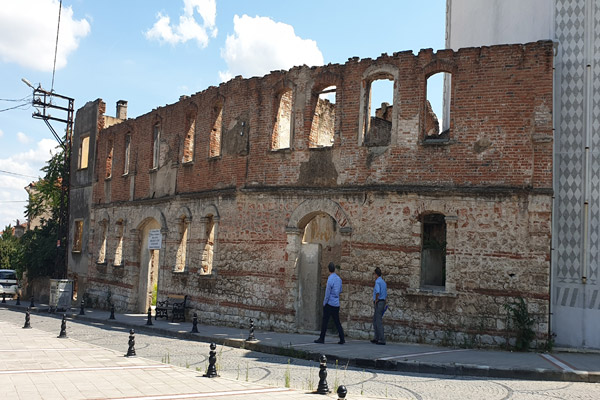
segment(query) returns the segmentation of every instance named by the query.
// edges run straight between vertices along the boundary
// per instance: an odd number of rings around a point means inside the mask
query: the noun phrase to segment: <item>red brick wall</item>
[[[515,187],[551,188],[551,141],[538,140],[552,135],[551,115],[552,97],[552,46],[549,41],[524,45],[511,45],[438,51],[423,50],[416,56],[408,52],[357,61],[352,59],[343,65],[331,65],[314,68],[298,67],[286,72],[275,72],[261,78],[236,79],[196,94],[175,104],[159,108],[124,124],[115,125],[103,131],[98,141],[114,139],[116,149],[124,148],[123,138],[128,130],[132,131],[131,159],[136,173],[135,198],[149,198],[154,191],[148,178],[152,155],[152,127],[157,120],[161,120],[164,164],[161,169],[181,160],[180,149],[187,133],[184,114],[192,102],[198,107],[194,165],[177,171],[177,193],[194,192],[226,187],[261,186],[304,186],[299,172],[307,157],[300,155],[308,151],[311,125],[310,90],[320,76],[330,74],[341,77],[337,95],[341,117],[341,134],[336,138],[334,160],[340,186],[359,186],[367,184],[442,186]],[[360,91],[365,69],[379,65],[390,65],[398,69],[397,96],[398,120],[388,152],[370,163],[368,148],[358,145]],[[422,144],[424,113],[426,75],[440,68],[453,70],[450,141],[443,146]],[[271,136],[276,118],[276,90],[283,79],[295,82],[295,115],[292,150],[287,153],[271,152]],[[214,107],[216,98],[223,98],[223,135],[241,135],[227,130],[240,121],[245,124],[248,144],[246,153],[224,149],[219,159],[209,159],[209,146],[215,117]],[[103,202],[127,200],[128,184],[126,179],[112,182],[112,199],[105,199],[101,189],[96,187],[96,197]],[[115,170],[122,170],[123,154],[116,152],[114,159]],[[536,118],[538,110],[546,110],[542,118]],[[484,148],[478,145],[482,140],[490,145]],[[107,154],[98,154],[99,159],[106,159]],[[99,145],[99,153],[108,147]]]

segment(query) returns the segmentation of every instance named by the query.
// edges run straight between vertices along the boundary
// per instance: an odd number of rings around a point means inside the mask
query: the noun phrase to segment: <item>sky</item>
[[[445,25],[445,0],[395,0],[384,2],[372,2],[361,0],[305,0],[301,2],[274,0],[103,0],[62,0],[58,46],[56,46],[60,0],[0,0],[0,148],[0,229],[26,220],[23,214],[27,199],[25,186],[43,176],[42,168],[58,144],[42,120],[31,118],[35,109],[31,105],[32,89],[22,82],[23,77],[34,85],[75,99],[75,110],[100,97],[107,103],[107,115],[114,115],[117,100],[128,100],[128,118],[135,118],[157,107],[176,102],[181,95],[190,95],[239,75],[245,78],[264,75],[273,70],[288,69],[296,65],[321,65],[331,63],[344,63],[351,57],[376,58],[382,54],[410,50],[417,54],[421,48],[444,49]],[[64,134],[65,124],[51,122],[58,134]]]

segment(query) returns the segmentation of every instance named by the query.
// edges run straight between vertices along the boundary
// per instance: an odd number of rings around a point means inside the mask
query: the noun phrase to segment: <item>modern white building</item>
[[[447,0],[446,47],[454,49],[508,43],[523,43],[550,39],[555,41],[554,106],[554,189],[551,288],[551,323],[549,329],[556,334],[556,345],[586,348],[600,348],[600,106],[600,0]]]

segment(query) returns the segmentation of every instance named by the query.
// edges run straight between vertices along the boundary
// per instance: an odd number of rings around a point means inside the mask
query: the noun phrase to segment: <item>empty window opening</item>
[[[98,253],[97,263],[101,264],[106,262],[106,250],[107,244],[108,228],[108,224],[106,220],[104,220],[104,221],[100,223],[100,233],[101,231],[100,245]]]
[[[276,120],[274,126],[272,138],[272,149],[275,150],[290,148],[293,117],[292,108],[292,98],[293,91],[290,88],[281,94],[278,102]]]
[[[202,255],[201,265],[201,269],[200,273],[206,275],[212,273],[213,261],[214,257],[215,233],[215,227],[214,218],[210,216],[206,218],[205,229],[205,243]]]
[[[424,125],[424,129],[425,139],[448,139],[450,127],[450,108],[451,100],[450,96],[451,78],[451,74],[446,72],[440,72],[432,75],[427,79],[426,86],[426,95]]]
[[[130,152],[131,136],[127,135],[125,139],[125,143],[124,164],[124,170],[123,174],[125,175],[129,173],[129,168]]]
[[[334,140],[336,109],[336,86],[330,86],[319,92],[311,127],[309,142],[309,146],[312,148],[325,147],[332,147]]]
[[[89,136],[84,136],[86,137],[81,137],[81,140],[78,153],[78,169],[84,169],[88,168],[89,145]]]
[[[421,263],[421,287],[427,288],[428,287],[441,288],[445,287],[446,269],[446,229],[445,216],[441,214],[429,214],[422,217],[422,240]]]
[[[75,220],[74,223],[72,252],[81,252],[82,250],[82,244],[83,224],[83,220]]]
[[[371,81],[368,87],[368,95],[367,108],[365,114],[365,146],[386,146],[390,143],[392,124],[394,79],[390,76],[387,76]]]
[[[185,128],[186,134],[184,141],[183,157],[182,162],[184,163],[193,161],[194,146],[195,126],[195,117],[189,114],[186,118],[186,124]]]
[[[111,140],[108,145],[109,150],[106,161],[106,165],[105,178],[111,178],[112,174],[113,154],[113,145]]]
[[[209,153],[209,157],[216,157],[220,156],[221,146],[222,120],[223,106],[219,104],[215,106],[214,110],[215,120],[210,134]]]
[[[184,216],[182,216],[179,223],[178,242],[179,240],[176,257],[175,272],[183,272],[186,266],[187,244],[189,225],[188,221]]]
[[[115,251],[113,266],[119,266],[123,265],[123,246],[124,226],[123,221],[119,220],[116,224],[116,235],[117,243]]]
[[[160,153],[160,143],[161,137],[160,124],[155,124],[153,128],[153,152],[152,165],[152,169],[155,169],[159,167]]]

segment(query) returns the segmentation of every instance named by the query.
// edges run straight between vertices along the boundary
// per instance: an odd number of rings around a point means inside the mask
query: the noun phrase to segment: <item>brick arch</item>
[[[316,215],[324,213],[329,215],[336,220],[342,234],[348,234],[352,232],[352,229],[349,217],[344,210],[338,203],[328,199],[309,199],[298,205],[291,215],[286,226],[286,230],[291,231],[305,228],[305,227]]]
[[[457,73],[457,66],[453,61],[441,59],[437,59],[427,64],[423,67],[423,72],[426,79],[435,74],[441,72],[446,72],[452,74]]]
[[[192,219],[192,214],[190,210],[187,206],[183,206],[179,208],[175,216],[175,220],[179,220],[183,215],[186,219],[186,220],[191,221]]]
[[[211,204],[203,208],[201,216],[204,217],[211,215],[215,218],[219,219],[220,217],[217,207],[213,204]]]
[[[163,212],[153,207],[151,208],[145,209],[141,216],[135,220],[134,220],[132,224],[135,228],[133,229],[139,230],[143,228],[143,226],[148,220],[153,219],[157,221],[160,225],[162,231],[167,230],[168,228],[167,220]]]

